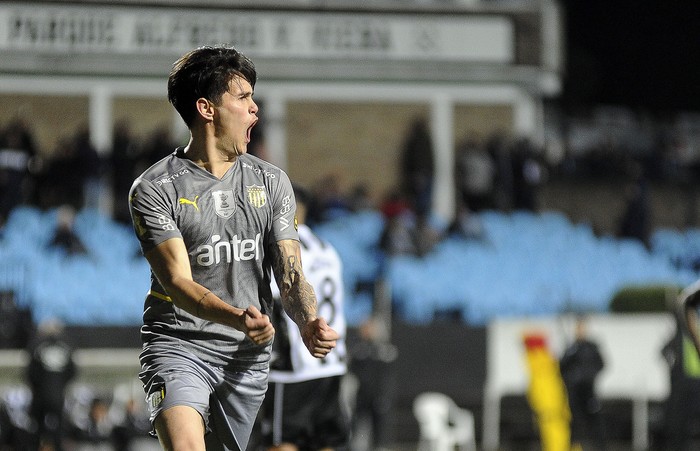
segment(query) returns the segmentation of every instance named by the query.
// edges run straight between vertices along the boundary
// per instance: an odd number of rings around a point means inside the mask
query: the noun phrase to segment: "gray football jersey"
[[[270,246],[283,239],[299,239],[294,218],[296,206],[290,181],[285,172],[269,163],[250,155],[241,155],[221,180],[184,157],[180,147],[172,154],[153,165],[134,182],[129,197],[133,226],[144,253],[166,240],[179,237],[183,239],[188,252],[194,280],[210,290],[226,302],[243,310],[253,304],[264,313],[271,313],[272,303],[270,284]],[[201,319],[175,306],[155,276],[151,273],[151,287],[144,304],[142,335],[145,347],[151,342],[171,341],[187,348],[206,361],[219,365],[248,365],[269,360],[269,347],[259,347],[234,328]]]

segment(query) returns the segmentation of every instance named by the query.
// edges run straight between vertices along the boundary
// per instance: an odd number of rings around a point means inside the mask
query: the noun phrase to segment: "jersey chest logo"
[[[236,204],[233,195],[233,190],[218,190],[212,192],[215,204],[215,211],[217,215],[225,219],[231,217],[234,213],[236,209]]]
[[[251,205],[257,208],[260,208],[266,204],[266,191],[264,186],[253,185],[246,187],[247,191],[247,195],[248,201]]]

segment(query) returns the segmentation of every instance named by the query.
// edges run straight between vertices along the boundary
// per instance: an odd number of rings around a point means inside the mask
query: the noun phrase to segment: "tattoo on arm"
[[[292,282],[298,278],[299,277],[299,273],[297,269],[297,261],[296,256],[292,255],[291,255],[287,257],[288,269],[288,273]]]
[[[306,281],[301,264],[299,245],[297,241],[289,240],[279,241],[273,260],[273,270],[280,289],[281,297],[284,309],[297,325],[301,326],[316,317],[316,298],[312,286]]]

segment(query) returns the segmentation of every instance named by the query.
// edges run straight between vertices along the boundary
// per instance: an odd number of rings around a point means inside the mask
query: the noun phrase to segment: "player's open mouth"
[[[251,136],[253,127],[257,124],[258,120],[257,118],[248,128],[246,132],[246,141],[248,144],[251,140]]]

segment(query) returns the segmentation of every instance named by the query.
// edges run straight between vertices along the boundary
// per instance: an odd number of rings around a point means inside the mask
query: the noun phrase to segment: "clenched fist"
[[[272,340],[275,334],[275,330],[268,315],[261,313],[256,307],[251,305],[245,310],[244,321],[244,331],[249,338],[258,345],[266,344]]]
[[[323,318],[317,318],[306,323],[301,330],[302,340],[309,351],[315,358],[324,358],[336,345],[336,340],[340,338],[339,334],[335,330],[331,328]]]

